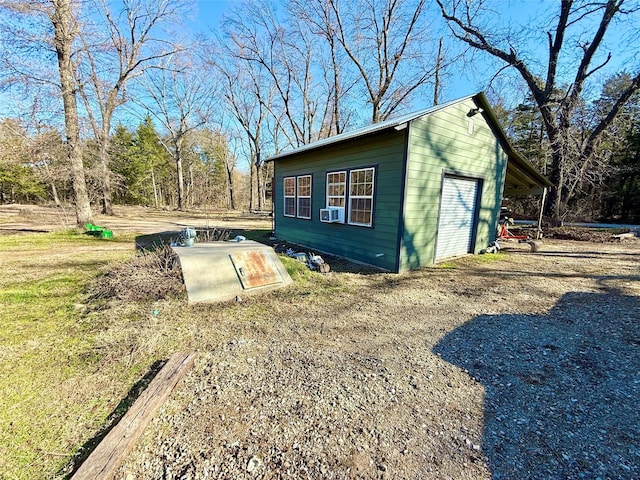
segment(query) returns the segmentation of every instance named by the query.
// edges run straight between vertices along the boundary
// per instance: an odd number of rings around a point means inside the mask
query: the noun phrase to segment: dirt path
[[[94,224],[102,226],[113,231],[115,235],[128,232],[134,232],[144,234],[158,233],[165,231],[179,231],[187,226],[202,227],[208,227],[212,226],[237,229],[270,228],[272,222],[268,216],[261,217],[247,214],[209,211],[189,212],[166,211],[142,207],[115,207],[115,216],[107,216],[94,213]],[[14,205],[0,205],[0,233],[13,233],[21,231],[52,231],[73,228],[75,224],[75,215],[73,211],[69,210],[30,205]]]
[[[452,478],[536,478],[640,478],[640,414],[637,408],[640,382],[640,242],[600,244],[551,241],[536,255],[515,249],[498,257],[467,257],[436,267],[400,275],[339,273],[328,276],[325,296],[319,299],[301,287],[275,292],[225,309],[222,316],[214,306],[190,309],[190,327],[200,332],[199,354],[193,372],[183,381],[121,469],[118,478]],[[250,323],[237,321],[248,308],[260,312]]]

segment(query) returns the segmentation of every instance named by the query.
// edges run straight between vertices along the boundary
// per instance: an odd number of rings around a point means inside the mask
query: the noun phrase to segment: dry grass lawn
[[[400,275],[373,272],[340,263],[328,276],[308,271],[300,264],[284,259],[295,284],[268,294],[217,305],[188,305],[185,294],[170,288],[164,298],[140,295],[136,300],[104,295],[95,280],[100,274],[115,275],[125,284],[149,265],[134,259],[136,235],[178,229],[186,225],[269,230],[269,220],[199,213],[183,217],[175,213],[120,209],[116,218],[99,218],[96,222],[114,229],[114,240],[99,240],[71,232],[25,233],[29,228],[52,229],[61,218],[43,208],[0,209],[0,341],[0,478],[61,478],[67,476],[137,395],[162,361],[176,351],[198,351],[196,364],[119,474],[151,478],[163,472],[203,477],[206,468],[215,478],[249,477],[246,464],[259,456],[261,477],[299,478],[302,474],[339,478],[487,478],[503,471],[505,462],[524,462],[517,453],[496,450],[491,411],[485,402],[493,387],[478,373],[483,365],[456,363],[455,340],[480,320],[501,320],[530,329],[525,322],[566,316],[563,312],[592,312],[589,325],[613,320],[605,314],[608,300],[617,316],[635,315],[640,296],[640,242],[603,244],[551,241],[536,255],[514,247],[503,254],[464,258]],[[535,370],[512,373],[528,386],[550,387],[556,371]],[[584,472],[598,473],[596,460],[588,468],[559,457],[558,471],[570,479]],[[638,361],[638,318],[625,329],[631,365]],[[623,425],[606,435],[617,435],[610,445],[638,442],[637,431]],[[504,354],[523,361],[534,355],[527,351]],[[615,465],[625,465],[632,451],[621,452]],[[157,270],[149,270],[148,281],[157,288]],[[507,324],[492,333],[496,338],[509,329]],[[293,419],[275,426],[274,417]],[[575,357],[568,365],[580,364],[579,349]],[[324,436],[313,437],[310,425]],[[549,354],[557,352],[549,339]],[[542,434],[552,428],[541,423]],[[502,415],[509,408],[497,404]],[[512,430],[529,436],[527,429]],[[178,451],[175,438],[184,443]]]

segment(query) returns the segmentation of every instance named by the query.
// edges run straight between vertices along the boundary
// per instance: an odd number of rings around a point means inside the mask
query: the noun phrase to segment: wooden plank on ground
[[[111,478],[122,463],[127,454],[144,431],[155,413],[167,398],[177,383],[193,365],[195,354],[176,353],[167,362],[121,420],[106,436],[80,467],[73,476],[71,480],[106,480]]]

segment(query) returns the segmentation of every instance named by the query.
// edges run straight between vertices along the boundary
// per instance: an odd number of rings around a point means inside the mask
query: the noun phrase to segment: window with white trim
[[[375,170],[374,166],[367,168],[357,169],[349,171],[348,223],[353,225],[368,226],[372,226],[373,210],[374,176]]]
[[[333,172],[327,173],[327,178],[326,207],[345,207],[346,199],[346,171],[342,171],[340,172]]]
[[[312,188],[311,175],[297,176],[297,218],[310,219],[311,217],[311,194]]]
[[[286,177],[283,179],[284,201],[284,216],[295,217],[296,215],[296,177]]]

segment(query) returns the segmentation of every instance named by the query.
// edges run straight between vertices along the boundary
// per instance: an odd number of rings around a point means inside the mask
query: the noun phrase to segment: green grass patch
[[[482,264],[498,262],[505,259],[505,253],[486,253],[481,255],[474,255],[470,257],[474,263]]]
[[[82,305],[87,284],[104,265],[130,257],[133,251],[132,244],[123,241],[111,243],[85,236],[75,230],[44,234],[0,236],[0,260],[4,267],[0,273],[0,421],[0,477],[23,479],[40,478],[54,478],[87,435],[87,425],[92,432],[108,413],[110,399],[92,397],[96,390],[85,388],[102,357],[96,347],[97,333],[92,322],[86,320]]]
[[[456,264],[451,262],[442,262],[436,264],[435,267],[439,269],[446,269],[444,270],[450,269],[448,270],[456,269],[458,268]]]
[[[305,263],[301,261],[286,255],[279,255],[279,257],[286,269],[289,274],[293,280],[299,280],[303,282],[308,282],[310,278],[314,276],[316,272],[311,271]]]
[[[265,229],[257,229],[253,230],[243,230],[232,233],[243,236],[248,239],[265,244],[270,244],[271,230]]]

